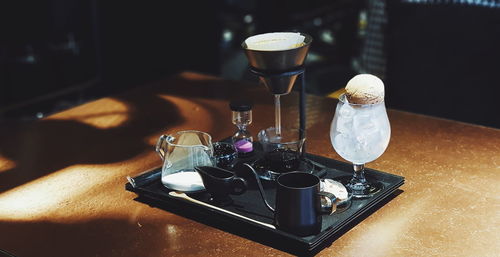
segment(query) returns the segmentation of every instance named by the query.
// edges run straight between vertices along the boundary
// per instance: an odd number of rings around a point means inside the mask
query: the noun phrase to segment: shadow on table
[[[77,164],[102,164],[123,161],[153,147],[145,142],[145,138],[160,132],[184,122],[176,105],[159,96],[168,95],[180,96],[190,100],[197,98],[230,100],[241,97],[244,90],[248,90],[253,85],[247,85],[236,82],[226,81],[209,76],[186,72],[161,81],[157,81],[111,98],[127,106],[127,121],[123,124],[110,128],[98,128],[76,120],[65,120],[45,119],[34,122],[9,124],[0,128],[0,156],[7,159],[16,165],[12,168],[0,171],[0,193],[69,166]],[[201,106],[211,113],[218,113],[215,109],[202,101],[197,101]],[[250,90],[251,96],[259,101],[261,91]],[[91,108],[100,109],[96,106],[85,110],[91,112]],[[86,118],[77,114],[76,118]]]
[[[122,112],[128,117],[125,122],[115,127],[105,128],[100,128],[75,120],[66,120],[46,119],[28,123],[20,123],[0,127],[0,156],[13,162],[15,166],[9,170],[0,171],[0,193],[69,166],[77,164],[103,164],[122,161],[129,159],[153,147],[144,140],[149,136],[158,133],[183,122],[176,105],[154,94],[149,93],[147,87],[144,93],[134,92],[112,98],[127,106],[127,111]],[[75,118],[86,118],[77,114]]]

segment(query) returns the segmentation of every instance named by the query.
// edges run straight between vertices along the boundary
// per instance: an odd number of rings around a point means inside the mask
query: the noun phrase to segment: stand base
[[[373,197],[375,195],[380,192],[384,189],[384,185],[380,182],[376,181],[377,182],[372,182],[368,181],[367,183],[356,183],[352,181],[352,177],[343,177],[341,178],[337,178],[342,184],[352,191],[352,198],[357,199],[364,199]]]

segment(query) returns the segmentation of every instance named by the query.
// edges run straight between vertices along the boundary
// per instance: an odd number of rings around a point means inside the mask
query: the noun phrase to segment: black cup
[[[243,194],[247,188],[247,184],[246,180],[242,178],[237,176],[232,172],[221,168],[208,166],[199,166],[194,168],[200,175],[206,190],[210,193],[211,196],[210,201],[215,205],[222,206],[227,205],[232,203],[232,199],[230,198],[229,194],[238,195]]]
[[[333,204],[337,198],[332,194],[320,191],[320,179],[316,176],[312,174],[301,172],[292,172],[281,175],[277,178],[276,206],[275,211],[275,225],[281,230],[286,231],[301,236],[305,236],[317,234],[321,231],[322,219],[322,214],[325,213],[331,214],[334,210],[330,210],[322,208],[321,203],[321,197],[327,197]]]
[[[331,214],[336,211],[337,204],[335,195],[320,190],[320,180],[318,176],[309,173],[296,171],[282,174],[276,179],[276,184],[275,209],[268,202],[258,174],[250,164],[244,164],[254,175],[261,195],[266,207],[274,213],[274,224],[278,229],[300,236],[306,236],[318,234],[321,230],[322,222],[322,214]],[[323,197],[328,203],[323,206],[321,202]]]

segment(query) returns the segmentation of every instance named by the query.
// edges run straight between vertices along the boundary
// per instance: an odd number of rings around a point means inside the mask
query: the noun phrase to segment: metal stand
[[[299,134],[300,139],[304,139],[306,136],[306,90],[305,73],[305,69],[304,64],[294,69],[280,72],[272,71],[264,71],[250,66],[249,68],[250,72],[258,76],[263,77],[269,78],[274,77],[283,77],[296,75],[300,76],[301,85],[299,95],[299,120],[300,136]],[[305,144],[304,142],[303,151],[303,155],[306,151]]]

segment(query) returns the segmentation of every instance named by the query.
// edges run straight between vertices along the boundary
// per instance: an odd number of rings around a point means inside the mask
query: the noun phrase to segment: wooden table
[[[136,195],[124,189],[127,174],[133,176],[162,164],[153,149],[157,138],[162,134],[187,129],[195,129],[209,132],[217,141],[234,133],[234,127],[231,123],[228,101],[244,94],[255,101],[254,123],[250,128],[254,135],[261,129],[272,125],[274,117],[272,99],[262,86],[222,80],[194,73],[185,72],[171,78],[138,88],[123,94],[94,101],[62,112],[33,123],[4,125],[0,129],[0,248],[22,257],[39,256],[286,256],[286,253],[138,202],[133,200]],[[392,130],[391,142],[386,152],[368,167],[403,176],[407,179],[402,193],[346,233],[317,255],[322,256],[498,256],[500,250],[500,130],[398,111],[390,110],[389,114]],[[308,152],[340,160],[330,144],[329,129],[336,102],[330,98],[308,97]],[[297,122],[296,96],[284,96],[284,126]]]

